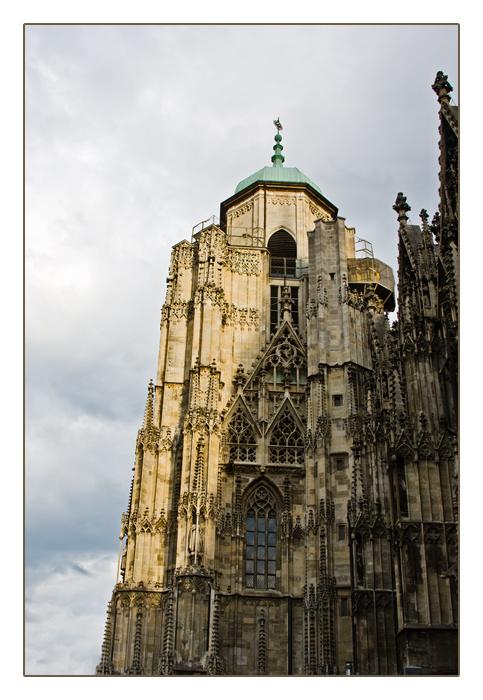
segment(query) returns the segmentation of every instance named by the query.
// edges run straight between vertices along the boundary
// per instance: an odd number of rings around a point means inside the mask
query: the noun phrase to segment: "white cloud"
[[[111,553],[89,558],[78,558],[78,553],[72,553],[72,560],[43,563],[32,569],[26,568],[26,594],[25,617],[26,622],[25,671],[26,675],[93,675],[100,658],[107,605],[116,578],[117,555]],[[100,603],[100,591],[106,598],[104,605]],[[94,639],[98,640],[98,648],[95,652]]]

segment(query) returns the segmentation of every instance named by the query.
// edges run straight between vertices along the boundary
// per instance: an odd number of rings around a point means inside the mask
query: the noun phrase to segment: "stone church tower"
[[[398,674],[417,666],[425,673],[457,673],[457,481],[456,458],[457,400],[457,115],[449,103],[447,78],[439,73],[434,88],[441,104],[441,208],[430,226],[426,212],[422,212],[422,228],[408,223],[406,199],[400,193],[395,206],[399,224],[399,320],[391,328],[386,314],[395,308],[393,271],[373,254],[371,243],[359,239],[318,187],[296,168],[284,166],[279,121],[271,165],[240,182],[232,196],[221,204],[219,221],[212,219],[194,227],[191,238],[174,245],[163,312],[156,383],[150,382],[144,421],[137,438],[135,470],[127,510],[122,519],[119,576],[109,607],[99,675],[227,674],[232,675]]]

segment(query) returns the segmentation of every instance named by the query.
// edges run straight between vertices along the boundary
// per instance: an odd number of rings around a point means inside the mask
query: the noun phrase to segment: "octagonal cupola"
[[[266,247],[273,234],[278,231],[285,231],[293,237],[301,257],[306,257],[307,250],[307,231],[312,229],[316,219],[332,220],[337,218],[338,209],[324,197],[320,188],[296,167],[286,167],[280,131],[282,127],[279,120],[275,120],[277,131],[273,148],[272,165],[264,167],[239,182],[233,195],[222,203],[220,209],[220,221],[228,236],[228,240],[235,245]]]

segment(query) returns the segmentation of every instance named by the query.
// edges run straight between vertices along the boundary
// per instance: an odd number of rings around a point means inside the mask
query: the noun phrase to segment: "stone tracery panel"
[[[260,276],[259,254],[255,252],[227,248],[225,252],[224,263],[228,270],[241,274]]]
[[[227,437],[227,441],[229,448],[229,461],[255,462],[257,447],[252,427],[246,417],[243,409],[239,406],[231,420],[228,426]]]
[[[304,465],[304,443],[303,436],[297,425],[291,412],[287,407],[283,412],[277,424],[270,435],[269,450],[269,462],[272,464],[283,464]]]

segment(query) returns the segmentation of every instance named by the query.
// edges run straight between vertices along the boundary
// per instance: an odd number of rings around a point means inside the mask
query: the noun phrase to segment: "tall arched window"
[[[296,269],[297,247],[294,238],[286,231],[281,230],[272,235],[268,243],[268,248],[270,255],[270,276],[277,277],[295,277]]]
[[[248,501],[246,525],[245,579],[246,587],[258,589],[274,589],[276,585],[276,514],[274,497],[265,487],[260,486]]]

